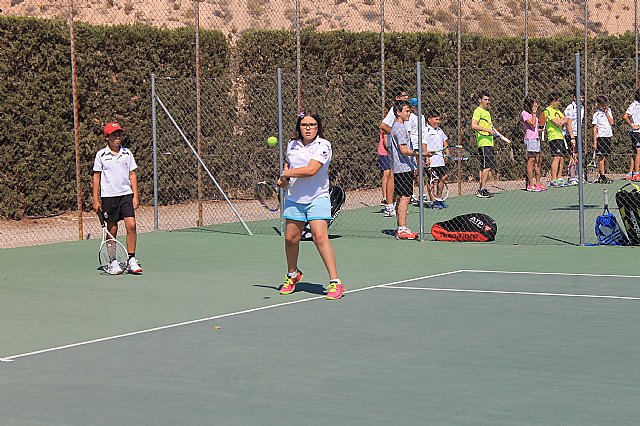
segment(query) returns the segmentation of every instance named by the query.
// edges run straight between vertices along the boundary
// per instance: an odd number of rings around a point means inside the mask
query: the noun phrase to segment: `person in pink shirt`
[[[546,189],[541,182],[541,176],[540,167],[542,159],[541,152],[540,142],[538,134],[538,120],[537,116],[538,108],[538,104],[534,97],[527,97],[524,101],[524,109],[521,113],[521,119],[524,131],[524,141],[527,153],[527,161],[526,165],[527,173],[527,183],[526,190],[532,192],[539,192]]]
[[[378,160],[380,169],[382,173],[381,190],[382,188],[382,199],[380,204],[384,206],[393,202],[393,195],[389,199],[387,196],[389,184],[393,185],[393,182],[389,182],[389,179],[393,179],[388,158],[388,154],[385,145],[385,134],[383,130],[380,130],[379,139],[379,143],[377,149]]]

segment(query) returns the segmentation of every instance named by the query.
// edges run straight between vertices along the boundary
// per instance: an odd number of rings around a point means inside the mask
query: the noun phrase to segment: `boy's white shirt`
[[[597,137],[613,137],[613,132],[612,127],[604,111],[598,109],[593,116],[592,124],[597,126]],[[608,108],[607,112],[610,117],[613,118],[612,112],[610,108]]]

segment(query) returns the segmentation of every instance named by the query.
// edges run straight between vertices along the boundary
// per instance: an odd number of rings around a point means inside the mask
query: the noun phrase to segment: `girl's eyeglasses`
[[[314,128],[318,126],[318,124],[316,123],[301,123],[300,126],[301,128],[305,127],[306,128]]]

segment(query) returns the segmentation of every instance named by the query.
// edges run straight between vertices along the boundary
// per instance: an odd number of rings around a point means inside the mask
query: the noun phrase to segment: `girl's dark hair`
[[[598,96],[596,99],[597,104],[606,104],[608,101],[606,97],[604,96]]]
[[[530,96],[524,99],[523,105],[523,109],[529,113],[533,113],[532,108],[533,110],[533,105],[536,100],[534,97],[530,97]]]
[[[300,129],[300,123],[304,117],[309,116],[313,118],[318,124],[317,129],[318,129],[317,136],[324,138],[323,127],[321,118],[318,113],[308,110],[304,110],[298,114],[295,129],[295,134],[294,138],[297,139],[302,140],[302,133]]]
[[[635,95],[634,96],[636,101],[640,102],[640,88],[635,91]]]

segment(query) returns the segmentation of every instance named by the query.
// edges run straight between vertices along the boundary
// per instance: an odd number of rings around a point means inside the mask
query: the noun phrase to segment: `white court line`
[[[224,318],[266,310],[325,298],[325,296],[315,296],[310,298],[287,302],[220,315],[188,321],[122,334],[86,341],[41,350],[0,358],[0,362],[11,362],[17,359],[35,355],[98,343],[117,339],[127,337],[144,334],[167,329],[209,321]],[[354,293],[366,290],[411,282],[426,279],[458,273],[459,271],[451,271],[447,272],[403,280],[356,289],[345,292],[345,294]]]
[[[632,275],[624,275],[602,274],[571,273],[549,272],[538,272],[516,271],[504,271],[482,270],[461,270],[457,272],[484,273],[507,274],[539,275],[569,276],[597,277],[620,278],[628,278],[639,279],[640,276]]]
[[[622,296],[599,295],[583,294],[552,293],[542,292],[531,292],[511,291],[489,290],[462,289],[440,288],[418,287],[396,286],[391,287],[385,286],[380,288],[392,289],[415,290],[437,291],[444,292],[453,292],[476,293],[498,294],[519,295],[544,296],[570,297],[581,298],[609,299],[632,300],[640,300],[640,297]]]

